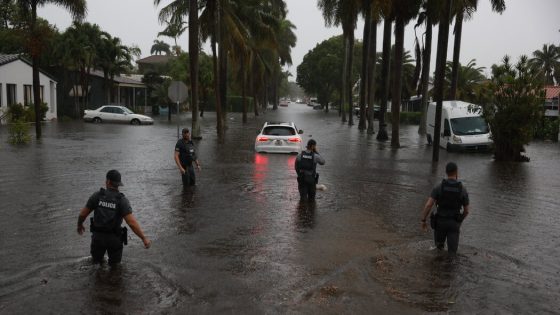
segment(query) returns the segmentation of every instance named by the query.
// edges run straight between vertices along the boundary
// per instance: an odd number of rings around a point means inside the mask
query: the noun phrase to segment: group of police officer
[[[106,251],[109,265],[113,266],[121,262],[123,246],[127,241],[127,229],[121,226],[123,219],[132,230],[142,241],[145,248],[150,248],[151,242],[144,234],[133,214],[129,201],[118,189],[122,186],[121,175],[117,170],[110,170],[106,175],[105,187],[91,195],[83,209],[79,212],[77,232],[82,235],[85,230],[84,221],[93,210],[94,214],[90,221],[90,229],[92,236],[91,253],[94,263],[102,263]],[[447,178],[434,188],[422,211],[421,228],[427,232],[427,218],[435,204],[437,209],[430,217],[431,226],[434,230],[434,239],[437,249],[443,249],[446,241],[449,253],[454,254],[457,250],[461,223],[469,213],[469,198],[465,187],[458,179],[458,169],[455,163],[451,162],[446,165]],[[316,186],[319,177],[316,168],[317,164],[324,165],[326,160],[317,152],[317,142],[310,138],[305,149],[297,157],[295,163],[300,201],[305,202],[315,202]],[[197,157],[195,146],[191,139],[189,129],[185,128],[182,131],[182,138],[178,140],[175,147],[174,160],[179,170],[185,187],[194,186],[196,182],[196,177],[193,164],[200,170],[200,164]]]

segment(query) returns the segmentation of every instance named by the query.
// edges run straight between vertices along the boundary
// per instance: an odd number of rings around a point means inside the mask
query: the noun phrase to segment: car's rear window
[[[264,136],[265,135],[280,136],[287,136],[296,135],[296,132],[294,128],[286,126],[287,127],[281,126],[271,126],[269,127],[265,127],[263,131]]]

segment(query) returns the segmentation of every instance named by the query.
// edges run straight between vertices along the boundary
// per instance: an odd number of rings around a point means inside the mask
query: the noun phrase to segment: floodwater
[[[337,114],[314,111],[309,107],[292,103],[289,107],[267,112],[243,126],[239,114],[230,114],[225,142],[217,140],[211,112],[201,120],[203,139],[196,142],[202,167],[194,190],[183,191],[180,176],[172,158],[177,132],[176,122],[169,123],[163,118],[153,126],[97,125],[77,121],[44,124],[44,139],[26,146],[9,146],[6,126],[0,126],[0,314],[58,313],[110,314],[259,313],[366,313],[407,314],[438,313],[560,313],[560,200],[559,143],[533,142],[526,150],[532,162],[519,164],[495,163],[489,154],[460,154],[441,151],[439,164],[431,164],[431,148],[417,135],[415,126],[402,126],[401,148],[397,150],[356,129],[341,123]],[[130,200],[136,217],[153,244],[151,249],[143,249],[141,241],[133,235],[124,250],[122,265],[116,269],[92,264],[89,257],[89,236],[76,234],[77,215],[91,194],[104,184],[105,172],[115,167],[123,174],[123,191]],[[420,212],[433,186],[442,179],[445,162],[457,161],[461,178],[471,195],[471,214],[462,226],[459,252],[455,260],[433,249],[431,234],[420,231]],[[304,133],[304,139],[315,138],[327,165],[318,167],[326,191],[319,191],[315,205],[300,205],[293,165],[296,156],[257,154],[253,151],[254,136],[265,120],[292,120]],[[186,115],[180,125],[190,126]]]

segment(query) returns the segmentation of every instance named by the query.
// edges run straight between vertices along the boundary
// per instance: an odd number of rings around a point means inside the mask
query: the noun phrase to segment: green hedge
[[[558,141],[559,125],[559,121],[558,117],[543,117],[542,121],[538,125],[534,130],[534,138],[543,140],[547,140]]]
[[[418,125],[420,124],[421,116],[421,112],[401,112],[399,122],[400,120],[400,124],[405,124]],[[392,113],[386,113],[386,121],[388,122],[392,122]]]

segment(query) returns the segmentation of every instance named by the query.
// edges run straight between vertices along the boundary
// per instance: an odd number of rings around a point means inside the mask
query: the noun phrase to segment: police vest
[[[183,166],[191,166],[194,159],[194,153],[195,151],[193,143],[190,141],[185,143],[185,148],[184,155],[182,161],[185,165]]]
[[[303,171],[307,171],[313,173],[315,172],[316,165],[314,162],[314,152],[310,152],[304,151],[301,154],[301,158],[299,164],[299,169]]]
[[[439,198],[437,202],[437,215],[444,217],[453,217],[460,213],[460,210],[462,206],[462,191],[463,187],[461,182],[451,182],[444,179],[441,184],[441,192]]]
[[[94,210],[93,223],[91,227],[92,232],[112,233],[113,232],[117,233],[120,232],[120,226],[122,221],[120,215],[119,206],[120,200],[124,194],[120,193],[107,193],[105,189],[101,188],[98,197],[97,206]]]

